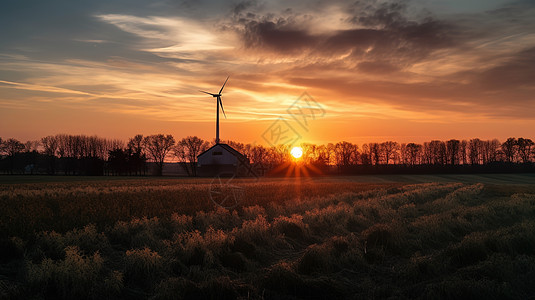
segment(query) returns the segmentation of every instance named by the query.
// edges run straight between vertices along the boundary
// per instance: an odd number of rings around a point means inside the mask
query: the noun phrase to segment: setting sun
[[[292,148],[291,152],[290,152],[293,157],[297,159],[301,157],[303,153],[303,151],[301,147],[296,147]]]

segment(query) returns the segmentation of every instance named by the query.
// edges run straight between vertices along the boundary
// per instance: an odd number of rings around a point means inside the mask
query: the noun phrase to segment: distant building
[[[250,170],[249,160],[247,157],[228,145],[219,143],[210,148],[197,156],[198,176],[250,176],[249,172]]]

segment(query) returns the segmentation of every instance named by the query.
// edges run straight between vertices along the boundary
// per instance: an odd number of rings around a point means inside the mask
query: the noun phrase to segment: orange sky
[[[96,135],[126,140],[136,134],[171,133],[178,139],[192,134],[211,141],[215,136],[215,100],[197,90],[217,92],[228,74],[230,78],[223,93],[223,102],[228,119],[221,119],[221,137],[247,143],[270,144],[265,132],[281,117],[299,142],[325,143],[345,140],[357,143],[386,141],[421,142],[436,139],[496,138],[503,140],[510,136],[534,138],[535,118],[535,5],[529,1],[432,1],[416,0],[403,2],[375,1],[303,1],[252,1],[184,1],[174,6],[166,1],[133,5],[117,2],[70,3],[61,7],[36,1],[33,5],[12,3],[0,12],[4,32],[0,33],[0,137],[30,140],[57,133]],[[307,126],[301,126],[287,110],[292,107],[314,106],[316,115],[307,115]],[[305,91],[310,102],[296,102]]]

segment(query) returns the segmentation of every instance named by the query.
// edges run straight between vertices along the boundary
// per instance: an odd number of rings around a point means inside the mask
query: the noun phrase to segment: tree
[[[362,151],[360,157],[360,161],[362,165],[370,165],[372,164],[371,155],[372,157],[370,148],[368,144],[363,144],[362,147]]]
[[[25,143],[24,144],[24,152],[30,152],[37,151],[40,145],[40,141],[36,140],[34,141],[28,141]]]
[[[8,157],[8,168],[10,173],[12,174],[15,166],[15,156],[23,151],[25,148],[24,144],[17,140],[13,138],[10,138],[2,143],[0,146],[2,147],[1,152],[5,153]]]
[[[127,153],[129,157],[128,163],[129,165],[129,172],[134,172],[134,174],[138,175],[144,174],[146,167],[146,155],[143,151],[143,135],[139,134],[129,139],[127,146]]]
[[[129,139],[127,146],[127,148],[132,150],[132,152],[137,153],[142,153],[143,149],[143,135],[139,134]]]
[[[17,140],[12,138],[10,138],[3,143],[3,152],[7,154],[8,156],[13,157],[17,154],[23,151],[25,148],[24,144]]]
[[[379,144],[377,143],[369,143],[369,149],[371,156],[370,158],[374,165],[379,165],[381,161],[381,149]]]
[[[175,144],[175,140],[172,135],[168,135],[164,136],[163,134],[158,134],[156,135],[151,135],[144,138],[143,141],[144,148],[151,159],[156,163],[157,167],[157,175],[161,176],[163,171],[164,162],[167,155],[171,150],[174,144]]]
[[[398,142],[388,141],[386,142],[381,143],[380,148],[383,155],[385,164],[389,164],[391,159],[395,159],[397,152],[400,148]]]
[[[197,156],[209,148],[210,143],[201,139],[196,136],[189,136],[184,138],[178,142],[177,146],[174,147],[174,154],[181,162],[185,163],[189,163],[189,171],[187,167],[186,168],[188,175],[195,176],[197,175],[196,170],[196,166]]]
[[[518,155],[524,164],[530,161],[531,151],[532,153],[532,147],[533,147],[535,143],[530,139],[518,138],[517,143],[517,149]]]
[[[46,136],[48,137],[44,137],[41,139],[41,143],[43,147],[43,153],[48,156],[53,156],[55,155],[58,148],[58,139],[54,136]]]
[[[256,171],[258,175],[264,175],[267,166],[267,158],[266,160],[267,152],[268,150],[264,147],[260,145],[256,145],[251,147],[250,156],[251,162],[252,160],[253,167]]]
[[[468,144],[469,154],[469,160],[472,165],[480,164],[481,158],[481,148],[482,142],[480,139],[476,138],[475,139],[471,139]]]
[[[113,175],[121,175],[125,174],[128,170],[128,164],[129,156],[127,152],[120,148],[115,148],[117,149],[111,150],[109,151],[108,160],[109,167]]]
[[[448,163],[452,165],[456,165],[459,163],[459,159],[460,141],[458,140],[452,139],[446,142],[446,151],[447,155]]]
[[[344,141],[340,142],[335,145],[335,156],[336,164],[339,166],[348,166],[354,164],[358,155],[358,146],[348,142]]]
[[[468,154],[467,156],[468,150],[468,143],[466,140],[462,140],[460,143],[460,148],[459,152],[460,160],[464,166],[465,165],[468,164]]]
[[[513,162],[516,155],[517,149],[517,142],[516,138],[512,137],[514,138],[508,138],[501,146],[501,148],[505,156],[507,162]]]
[[[406,145],[407,157],[410,165],[414,166],[415,165],[419,163],[418,159],[421,153],[422,149],[422,145],[413,143],[410,143]]]

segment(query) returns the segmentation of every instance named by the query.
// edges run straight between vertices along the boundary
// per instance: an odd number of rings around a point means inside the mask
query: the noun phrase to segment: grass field
[[[472,175],[319,177],[310,179],[238,179],[228,182],[232,189],[218,189],[218,182],[211,179],[4,176],[0,178],[0,298],[73,299],[236,299],[323,299],[328,298],[383,299],[387,298],[456,299],[526,299],[535,297],[535,176],[527,174],[508,175]],[[211,200],[215,192],[237,196],[240,204],[231,209],[216,207]]]

